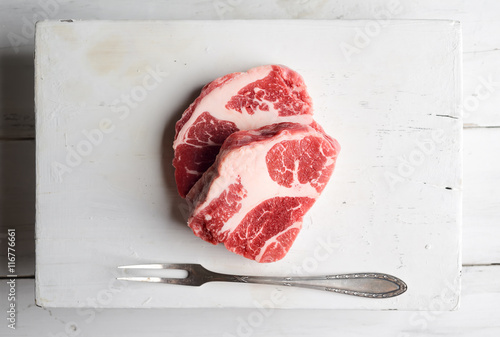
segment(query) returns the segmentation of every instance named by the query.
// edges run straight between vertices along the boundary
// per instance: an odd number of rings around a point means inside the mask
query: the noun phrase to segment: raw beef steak
[[[215,80],[204,87],[199,96],[186,110],[176,125],[176,133],[173,146],[175,151],[175,156],[173,162],[175,169],[175,177],[179,194],[184,197],[200,177],[213,163],[224,140],[232,133],[241,130],[248,130],[279,122],[293,122],[305,124],[312,124],[319,129],[312,119],[312,102],[302,78],[299,74],[292,70],[283,66],[268,65],[251,69],[245,73],[233,73]]]
[[[204,174],[187,195],[187,199],[192,208],[188,224],[195,234],[204,240],[214,244],[223,243],[228,250],[259,262],[272,262],[283,258],[290,248],[302,226],[302,218],[322,192],[332,173],[340,147],[337,141],[310,126],[294,123],[280,123],[253,130],[235,132],[226,139],[215,162]]]

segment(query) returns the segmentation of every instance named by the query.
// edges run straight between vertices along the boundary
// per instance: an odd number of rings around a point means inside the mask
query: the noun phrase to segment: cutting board
[[[118,308],[251,307],[358,309],[453,310],[459,302],[461,260],[460,249],[462,177],[461,56],[460,24],[450,21],[158,21],[65,21],[38,22],[36,33],[36,136],[37,140],[36,303],[45,307],[114,307]],[[220,76],[265,64],[283,64],[302,74],[314,103],[316,120],[343,146],[332,179],[304,220],[303,229],[288,255],[278,263],[258,264],[196,238],[185,224],[187,205],[177,194],[171,164],[175,122],[205,84]],[[408,284],[408,292],[392,299],[368,299],[304,289],[242,284],[212,283],[197,287],[122,282],[115,278],[129,274],[116,268],[120,265],[158,262],[194,262],[218,272],[254,275],[303,275],[360,272],[382,272],[398,276]]]

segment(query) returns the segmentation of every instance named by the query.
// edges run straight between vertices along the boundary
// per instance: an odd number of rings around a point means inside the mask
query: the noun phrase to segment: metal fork
[[[119,266],[120,269],[174,269],[187,271],[187,276],[183,278],[143,277],[119,277],[118,280],[160,283],[193,286],[200,286],[208,282],[229,282],[263,284],[279,286],[288,286],[299,287],[370,298],[387,298],[397,296],[403,293],[407,290],[407,285],[401,279],[387,274],[377,273],[358,273],[331,275],[315,276],[283,277],[259,276],[232,275],[219,273],[208,270],[199,264],[144,264],[140,265]]]

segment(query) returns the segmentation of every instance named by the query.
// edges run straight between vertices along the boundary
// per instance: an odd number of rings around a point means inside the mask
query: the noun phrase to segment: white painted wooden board
[[[208,284],[200,288],[161,286],[150,284],[127,284],[125,290],[116,296],[93,303],[87,301],[116,286],[117,265],[150,262],[198,262],[216,271],[245,274],[314,274],[375,271],[393,274],[408,282],[409,291],[398,298],[377,301],[288,288],[278,290],[286,299],[275,307],[296,308],[424,309],[448,288],[441,310],[456,309],[459,295],[461,198],[461,116],[459,108],[461,81],[461,49],[459,24],[449,21],[396,21],[384,27],[384,34],[376,37],[378,43],[349,62],[338,46],[352,43],[356,30],[364,28],[369,21],[273,21],[177,22],[44,22],[38,26],[36,57],[37,155],[37,182],[36,275],[37,303],[47,307],[89,306],[112,307],[250,307],[270,301],[277,290],[259,285]],[[344,146],[333,179],[305,220],[304,229],[287,257],[279,262],[262,266],[201,241],[182,223],[183,201],[176,196],[169,164],[173,154],[169,148],[175,122],[203,84],[219,76],[268,63],[283,63],[303,74],[315,104],[317,121]],[[106,132],[91,131],[100,127]]]

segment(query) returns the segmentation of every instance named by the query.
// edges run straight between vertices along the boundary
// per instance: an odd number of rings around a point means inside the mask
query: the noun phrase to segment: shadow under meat
[[[199,87],[191,92],[182,102],[177,108],[173,109],[175,111],[168,120],[163,131],[162,144],[162,169],[164,181],[171,198],[173,198],[170,204],[170,211],[176,223],[186,226],[188,215],[188,206],[187,201],[180,196],[177,191],[177,187],[175,179],[175,169],[172,164],[174,157],[173,143],[175,135],[175,124],[181,117],[183,113],[189,106],[200,94],[202,87]]]

